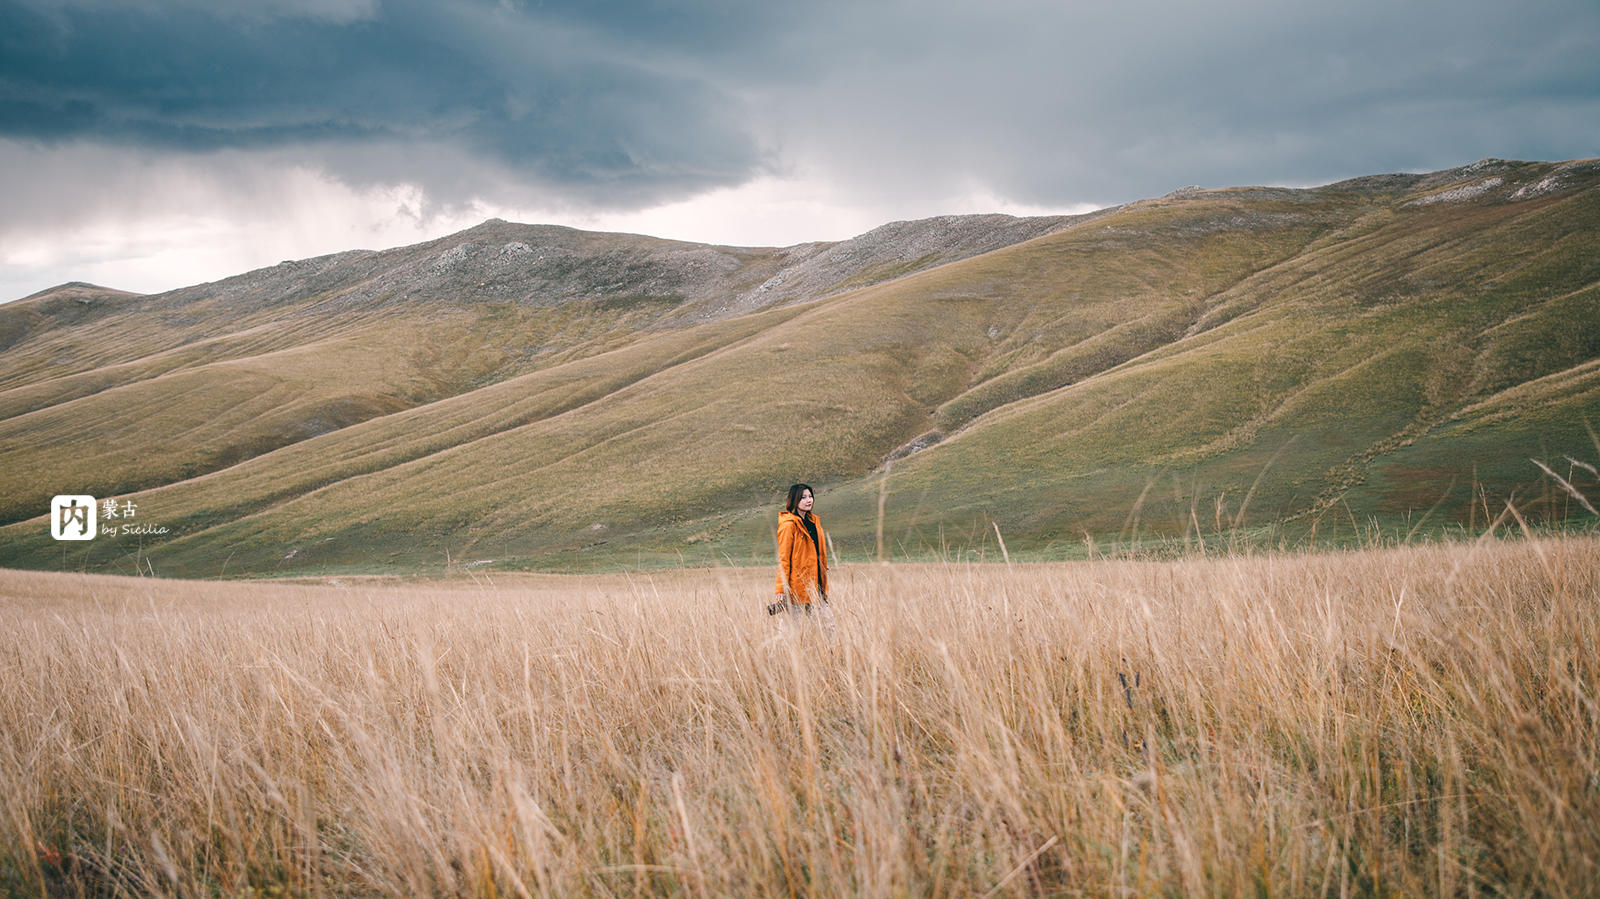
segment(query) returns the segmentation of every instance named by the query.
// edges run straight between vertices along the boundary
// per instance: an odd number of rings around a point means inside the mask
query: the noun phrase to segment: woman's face
[[[802,512],[810,512],[814,504],[814,499],[810,490],[803,490],[801,496],[796,505],[797,509]]]

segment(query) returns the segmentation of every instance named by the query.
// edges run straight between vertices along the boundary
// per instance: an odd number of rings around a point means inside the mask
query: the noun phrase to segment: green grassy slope
[[[0,307],[0,330],[11,341],[0,358],[0,522],[29,518],[61,491],[122,495],[192,478],[328,432],[624,345],[675,311],[677,303],[596,286],[584,295],[546,303],[496,290],[518,283],[515,265],[463,267],[450,251],[524,238],[544,252],[565,253],[542,278],[570,291],[583,286],[586,267],[605,279],[633,255],[676,249],[680,244],[627,235],[599,235],[494,222],[439,241],[382,253],[356,252],[297,262],[152,298],[66,288]],[[758,278],[766,269],[740,273],[769,254],[758,251],[721,251],[734,283]]]
[[[425,302],[328,313],[325,294],[304,299],[312,328],[266,300],[229,338],[145,340],[145,355],[116,354],[71,377],[18,382],[0,395],[0,450],[13,524],[0,529],[0,565],[130,570],[137,560],[164,574],[200,576],[357,570],[434,570],[449,558],[510,566],[594,567],[668,561],[760,561],[769,555],[774,498],[793,479],[812,482],[841,553],[871,556],[886,465],[885,540],[895,555],[984,542],[997,525],[1013,551],[1049,552],[1134,533],[1179,539],[1230,532],[1321,533],[1378,522],[1400,527],[1480,523],[1513,495],[1526,515],[1587,521],[1528,459],[1546,461],[1590,494],[1600,451],[1584,423],[1600,417],[1600,164],[1489,163],[1431,176],[1384,176],[1314,190],[1232,189],[1149,200],[1012,247],[806,303],[699,324],[648,302],[580,298],[542,306],[493,301],[447,316]],[[36,510],[61,491],[130,496],[166,536],[55,544]]]
[[[493,220],[457,235],[379,253],[356,251],[295,262],[157,296],[140,297],[85,285],[67,285],[0,308],[0,523],[32,518],[55,493],[127,494],[188,480],[356,423],[454,397],[528,373],[545,371],[720,316],[716,307],[758,308],[839,289],[833,278],[868,284],[887,277],[881,258],[895,259],[893,242],[852,241],[843,262],[827,259],[830,243],[778,249],[711,247],[626,234],[603,234]],[[997,215],[949,223],[900,223],[875,231],[942,248],[957,257],[1057,227],[1071,219],[1019,219]],[[897,272],[927,266],[925,258],[894,264]]]
[[[1573,506],[1546,503],[1548,483],[1529,459],[1594,461],[1599,451],[1584,422],[1600,418],[1600,325],[1600,209],[1591,179],[1587,189],[1509,204],[1498,197],[1471,205],[1406,205],[1407,196],[1318,239],[1294,257],[1218,295],[1190,333],[1138,359],[985,416],[962,434],[902,463],[891,482],[897,497],[942,496],[940,517],[962,522],[985,517],[1020,536],[1059,539],[1127,531],[1135,502],[1140,524],[1176,537],[1226,524],[1338,522],[1430,515],[1435,523],[1483,521],[1471,501],[1520,494],[1524,512],[1563,515]],[[876,504],[876,484],[843,485],[839,501],[859,529]],[[1248,494],[1253,514],[1238,516]],[[1536,184],[1544,169],[1522,174]]]

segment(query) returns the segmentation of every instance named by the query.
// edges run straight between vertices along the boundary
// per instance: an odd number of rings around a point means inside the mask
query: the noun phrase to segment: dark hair
[[[811,491],[815,496],[815,493],[809,485],[801,483],[792,485],[789,489],[786,502],[785,511],[794,514],[799,514],[797,507],[801,499],[804,492]]]

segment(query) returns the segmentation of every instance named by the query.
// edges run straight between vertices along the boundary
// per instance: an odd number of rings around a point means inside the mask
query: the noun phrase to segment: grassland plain
[[[1513,501],[1526,518],[1582,530],[1597,522],[1534,464],[1557,470],[1579,491],[1600,491],[1600,327],[1600,160],[1533,164],[1491,160],[1445,173],[1372,177],[1310,190],[1247,188],[1191,192],[1007,233],[1033,238],[944,263],[937,238],[951,223],[896,225],[922,235],[897,255],[865,238],[842,246],[743,251],[495,223],[416,248],[317,259],[159,298],[114,298],[89,322],[27,324],[0,359],[1,565],[200,577],[437,570],[458,559],[509,569],[607,570],[647,563],[760,563],[770,555],[774,498],[795,479],[814,483],[842,559],[874,559],[880,531],[887,555],[914,559],[1002,534],[1018,557],[1059,558],[1089,543],[1135,539],[1188,545],[1225,534],[1302,545],[1371,531],[1475,532]],[[122,497],[171,536],[64,545],[50,539],[42,514],[58,492]],[[791,255],[830,274],[761,308]]]
[[[1600,877],[1600,540],[1573,537],[1291,556],[1235,555],[1164,562],[1104,561],[1039,565],[852,565],[837,572],[832,627],[784,625],[762,613],[771,574],[744,568],[581,576],[499,574],[426,583],[387,578],[225,584],[40,572],[0,571],[0,889],[18,895],[1341,895],[1591,895]]]

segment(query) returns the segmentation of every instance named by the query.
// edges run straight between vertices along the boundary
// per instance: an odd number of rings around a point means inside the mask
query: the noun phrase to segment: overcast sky
[[[841,239],[893,220],[963,212],[1070,213],[1161,194],[1182,186],[1317,185],[1361,174],[1445,169],[1488,156],[1550,160],[1600,156],[1600,3],[1595,0],[1318,0],[1031,2],[664,0],[0,0],[0,301],[75,279],[147,293],[210,280],[291,258],[414,243],[493,217],[751,246]]]

